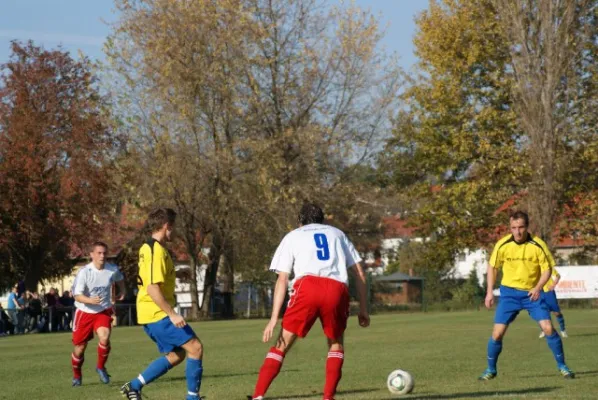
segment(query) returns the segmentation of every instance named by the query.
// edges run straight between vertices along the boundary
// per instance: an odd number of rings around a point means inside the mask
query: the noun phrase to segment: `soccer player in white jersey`
[[[342,231],[331,226],[323,224],[324,216],[322,209],[310,203],[303,205],[298,217],[299,227],[286,235],[275,252],[270,269],[278,273],[278,277],[275,288],[271,318],[263,333],[263,342],[268,342],[272,337],[285,296],[290,273],[294,270],[295,278],[289,302],[282,321],[282,328],[275,346],[271,347],[261,368],[253,396],[248,396],[249,400],[258,400],[262,399],[271,383],[279,373],[285,356],[298,336],[305,337],[314,323],[319,318],[328,341],[328,355],[326,365],[326,377],[323,400],[333,400],[337,386],[341,378],[344,357],[343,336],[346,328],[349,311],[348,269],[355,274],[360,306],[358,317],[359,324],[363,327],[369,326],[370,321],[367,309],[365,279],[360,257],[353,245]]]
[[[111,325],[113,312],[112,305],[112,286],[115,282],[119,290],[118,300],[123,300],[125,293],[124,278],[117,266],[106,262],[108,246],[102,242],[94,242],[90,256],[93,261],[80,269],[75,279],[72,290],[75,301],[76,312],[73,319],[72,336],[74,347],[72,358],[73,377],[72,386],[81,386],[82,380],[82,373],[81,369],[84,361],[84,353],[88,343],[93,337],[95,332],[99,340],[97,349],[98,355],[96,371],[99,375],[101,382],[107,384],[111,381],[105,367],[110,350],[110,343]]]

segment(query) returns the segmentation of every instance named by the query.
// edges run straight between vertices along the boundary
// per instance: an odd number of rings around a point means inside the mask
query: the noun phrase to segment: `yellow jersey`
[[[503,274],[501,285],[521,290],[530,290],[536,286],[542,273],[551,269],[554,265],[554,261],[545,243],[539,238],[528,233],[526,241],[520,244],[515,241],[512,235],[508,235],[499,240],[496,244],[490,258],[489,262],[492,267],[497,269],[502,268]]]
[[[168,315],[151,299],[147,291],[147,286],[151,284],[160,284],[162,293],[166,301],[173,307],[175,306],[175,293],[176,275],[173,261],[167,249],[162,246],[158,241],[151,239],[142,245],[139,251],[139,255],[138,292],[136,301],[137,309],[137,318],[139,324],[146,324],[159,321]]]

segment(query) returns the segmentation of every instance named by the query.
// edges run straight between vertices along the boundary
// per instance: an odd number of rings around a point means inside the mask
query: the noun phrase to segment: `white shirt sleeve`
[[[81,295],[84,294],[85,289],[86,285],[85,273],[86,269],[81,269],[83,270],[79,271],[75,279],[75,281],[73,285],[72,292],[73,297],[77,295]]]
[[[277,272],[285,272],[290,274],[293,268],[294,260],[292,249],[292,244],[289,238],[291,234],[287,234],[279,245],[274,255],[271,263],[270,270]]]
[[[345,234],[343,237],[343,248],[345,253],[346,263],[347,263],[346,267],[348,268],[362,261],[362,258],[356,250],[354,246]]]

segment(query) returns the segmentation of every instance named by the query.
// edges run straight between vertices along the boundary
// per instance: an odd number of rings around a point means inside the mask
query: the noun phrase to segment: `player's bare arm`
[[[487,292],[485,300],[485,306],[489,309],[493,307],[494,301],[494,296],[493,291],[496,279],[496,269],[492,265],[488,264],[487,271]]]
[[[554,273],[552,276],[553,283],[551,284],[549,288],[550,291],[554,290],[558,284],[561,278],[560,274],[555,270],[554,269]]]
[[[281,309],[285,298],[288,285],[289,274],[285,272],[279,272],[275,287],[273,301],[273,306],[272,311],[271,318],[264,330],[263,335],[263,342],[265,343],[269,341],[273,336],[273,332],[277,324]]]
[[[124,281],[124,279],[120,279],[122,280],[116,282],[117,289],[119,294],[118,295],[116,298],[117,301],[123,301],[126,295],[126,289]]]
[[[174,310],[166,300],[162,292],[161,284],[151,284],[147,286],[147,292],[150,297],[155,304],[163,311],[167,314],[171,321],[176,327],[181,328],[185,326],[186,322],[183,317],[176,313]]]
[[[102,300],[101,296],[97,296],[89,297],[82,294],[79,294],[74,296],[75,301],[86,304],[90,304],[95,305],[101,304]]]
[[[528,292],[528,294],[531,300],[534,301],[538,300],[540,293],[542,289],[550,279],[552,273],[551,269],[549,269],[543,272],[542,273],[540,279],[535,287]]]
[[[358,315],[359,325],[363,327],[367,327],[370,323],[370,319],[369,314],[367,308],[367,298],[366,281],[364,272],[361,263],[358,263],[353,266],[350,269],[354,275],[357,289],[357,292],[360,304],[360,310]]]

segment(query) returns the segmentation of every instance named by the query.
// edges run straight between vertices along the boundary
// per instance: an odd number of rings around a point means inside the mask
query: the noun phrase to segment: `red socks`
[[[102,343],[98,343],[98,347],[97,350],[98,354],[97,367],[99,369],[104,369],[111,349],[110,345],[103,345]]]
[[[329,351],[326,366],[326,378],[324,390],[324,400],[333,400],[339,382],[342,376],[342,367],[344,359],[344,353],[341,349],[341,351]]]
[[[284,353],[273,346],[268,353],[261,368],[253,396],[255,398],[264,396],[269,387],[280,371],[284,358]],[[344,351],[329,351],[326,365],[326,381],[324,391],[324,400],[333,400],[339,382],[342,376],[342,367],[344,359]]]
[[[280,372],[284,358],[284,353],[272,346],[268,353],[260,370],[258,380],[255,389],[253,397],[256,398],[260,396],[264,396],[267,390],[272,382],[278,374]]]
[[[82,377],[81,369],[84,362],[84,359],[82,355],[81,358],[77,358],[72,352],[71,359],[72,366],[73,372],[73,377],[76,379],[81,379]]]

